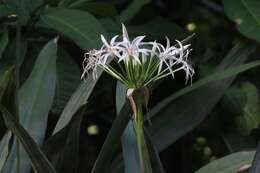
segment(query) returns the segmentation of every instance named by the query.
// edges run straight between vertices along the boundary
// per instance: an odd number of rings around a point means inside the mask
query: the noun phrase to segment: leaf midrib
[[[33,93],[32,100],[32,104],[30,108],[30,109],[27,114],[31,116],[28,116],[28,120],[27,118],[25,121],[24,127],[27,128],[28,128],[31,121],[32,113],[36,103],[36,101],[40,92],[40,87],[37,87],[35,93],[34,95]],[[44,69],[40,74],[40,76],[44,76],[44,74],[46,74],[48,67],[49,67],[52,60],[52,58],[49,58],[48,63],[46,63],[46,65]],[[38,79],[39,82],[37,82],[38,86],[42,86],[42,83],[45,81]],[[35,75],[32,75],[30,79],[33,79]],[[42,77],[41,78],[42,80]]]
[[[50,25],[51,25],[50,23],[45,20],[47,19],[44,19],[45,17],[50,19],[55,20],[58,22],[59,22],[64,25],[73,30],[76,32],[77,32],[89,42],[91,42],[91,41],[85,34],[75,27],[72,26],[74,25],[69,25],[66,21],[62,20],[59,18],[54,16],[48,15],[44,16],[46,17],[42,16],[42,18],[43,20]]]
[[[259,27],[260,27],[260,19],[259,21],[256,15],[255,17],[255,14],[251,11],[249,6],[248,5],[245,1],[246,0],[241,0],[242,4],[247,10],[252,17],[256,22]]]

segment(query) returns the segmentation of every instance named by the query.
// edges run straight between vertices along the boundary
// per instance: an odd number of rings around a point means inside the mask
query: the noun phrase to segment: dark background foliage
[[[61,173],[112,172],[135,172],[134,145],[130,145],[134,138],[129,124],[125,130],[129,118],[127,106],[122,107],[125,101],[123,87],[108,75],[103,73],[96,82],[89,78],[81,82],[82,63],[85,52],[101,45],[100,34],[105,34],[108,39],[121,32],[121,23],[125,24],[131,37],[146,35],[146,40],[155,40],[165,44],[165,36],[169,37],[173,43],[175,39],[182,40],[192,35],[188,40],[193,50],[190,56],[190,61],[196,72],[192,84],[185,85],[185,75],[179,71],[173,80],[169,77],[151,87],[151,94],[145,124],[151,145],[150,149],[155,172],[177,173],[233,173],[248,170],[253,159],[255,149],[259,140],[260,105],[259,98],[259,68],[254,68],[259,66],[260,20],[260,2],[256,0],[151,0],[109,0],[105,1],[83,0],[1,0],[0,5],[0,108],[3,115],[0,120],[0,133],[2,137],[0,145],[0,170],[4,173],[27,173],[35,171],[50,172],[54,170]],[[259,163],[256,156],[251,172],[257,172]]]

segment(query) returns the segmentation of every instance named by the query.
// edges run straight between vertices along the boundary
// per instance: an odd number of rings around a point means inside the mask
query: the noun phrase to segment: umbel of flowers
[[[95,79],[97,78],[97,70],[100,68],[125,85],[128,89],[126,95],[130,102],[133,113],[133,121],[138,149],[140,168],[139,172],[146,173],[151,173],[152,171],[144,135],[143,126],[143,119],[142,106],[144,97],[148,97],[146,90],[147,86],[160,79],[170,75],[174,78],[175,73],[178,71],[185,71],[186,81],[191,80],[194,73],[194,70],[188,62],[188,57],[191,50],[190,48],[190,44],[184,46],[180,41],[176,40],[176,45],[171,45],[169,40],[166,36],[166,47],[155,41],[151,42],[144,41],[145,36],[139,36],[130,41],[125,25],[122,24],[122,36],[116,35],[108,42],[102,34],[101,37],[103,44],[98,50],[94,49],[86,53],[83,63],[83,72],[81,77],[83,78],[90,75]],[[114,62],[110,63],[112,59]]]

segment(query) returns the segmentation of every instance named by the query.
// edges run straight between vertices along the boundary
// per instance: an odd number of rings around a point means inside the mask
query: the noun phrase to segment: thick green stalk
[[[136,139],[138,148],[138,152],[140,168],[140,173],[152,173],[152,170],[149,155],[147,146],[144,135],[143,123],[143,119],[142,102],[142,96],[140,93],[136,93],[135,99],[136,109],[136,114],[134,120],[134,127],[136,135]]]

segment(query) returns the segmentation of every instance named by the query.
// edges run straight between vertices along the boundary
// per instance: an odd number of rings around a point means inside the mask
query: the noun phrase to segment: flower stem
[[[136,114],[134,120],[134,127],[136,135],[136,138],[138,150],[138,158],[140,166],[140,173],[152,173],[152,170],[149,155],[147,146],[144,135],[143,123],[143,119],[142,100],[142,94],[141,94],[137,92],[135,96],[136,112]]]

